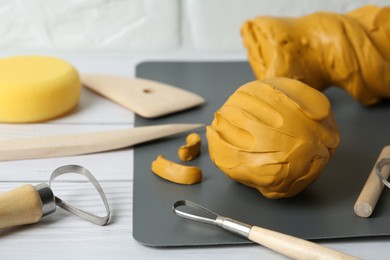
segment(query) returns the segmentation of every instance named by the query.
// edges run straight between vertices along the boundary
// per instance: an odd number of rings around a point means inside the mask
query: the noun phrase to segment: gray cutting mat
[[[325,91],[331,102],[341,134],[341,144],[318,180],[299,195],[291,199],[268,200],[255,190],[232,181],[213,165],[209,159],[204,131],[200,131],[203,140],[201,157],[187,164],[199,166],[203,171],[203,181],[198,185],[184,186],[168,182],[152,174],[150,168],[151,162],[161,153],[167,158],[179,162],[177,155],[177,148],[184,143],[186,134],[138,146],[135,150],[133,213],[133,237],[141,243],[153,246],[174,246],[217,245],[251,243],[246,240],[211,226],[179,218],[171,210],[172,205],[176,200],[187,199],[205,206],[222,215],[228,216],[245,222],[310,240],[390,235],[390,190],[384,190],[372,217],[365,219],[355,216],[353,206],[382,148],[390,143],[390,101],[383,102],[379,105],[367,108],[360,105],[342,90],[334,87]],[[137,66],[137,77],[155,80],[182,87],[203,96],[208,102],[204,106],[159,119],[149,120],[136,117],[136,125],[146,125],[179,122],[186,123],[202,123],[209,124],[213,118],[213,114],[235,90],[239,86],[254,79],[248,64],[243,62],[196,62],[192,63],[180,62],[149,62]]]

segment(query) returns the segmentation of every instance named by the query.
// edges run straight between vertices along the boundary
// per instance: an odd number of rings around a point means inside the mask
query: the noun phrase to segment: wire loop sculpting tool
[[[377,164],[375,168],[376,172],[376,173],[384,185],[385,185],[389,188],[390,188],[390,184],[387,180],[387,178],[389,174],[390,173],[386,172],[386,178],[382,173],[385,166],[390,166],[390,158],[382,158]]]
[[[45,183],[42,183],[35,186],[27,184],[2,194],[0,194],[0,228],[3,228],[28,224],[32,224],[37,222],[43,217],[55,212],[57,207],[58,206],[69,212],[93,223],[99,225],[105,225],[109,223],[111,216],[111,214],[108,201],[102,188],[94,176],[84,167],[76,165],[65,165],[54,170],[50,177],[49,184]],[[51,188],[54,179],[61,175],[67,174],[69,173],[75,173],[85,176],[88,180],[95,188],[99,194],[103,202],[106,212],[106,216],[99,216],[83,210],[55,196]]]
[[[345,254],[341,252],[327,248],[309,241],[274,231],[269,230],[259,227],[250,225],[234,219],[218,215],[218,214],[202,206],[187,200],[179,200],[173,204],[173,211],[177,216],[203,223],[214,225],[226,230],[242,236],[250,240],[273,250],[291,258],[296,259],[358,259],[353,256]],[[190,209],[197,210],[199,214],[189,213]],[[182,211],[178,209],[182,207]],[[200,215],[201,212],[204,215]],[[205,213],[208,216],[204,216]]]
[[[363,187],[355,203],[354,207],[354,211],[357,216],[361,217],[366,218],[371,216],[381,195],[383,189],[385,185],[390,189],[390,184],[387,180],[390,175],[390,144],[384,147],[379,155],[377,160],[368,177],[366,182]]]

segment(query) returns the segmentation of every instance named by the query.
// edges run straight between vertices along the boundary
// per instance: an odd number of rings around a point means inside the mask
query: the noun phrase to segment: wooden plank
[[[126,123],[114,124],[100,124],[96,123],[88,124],[81,124],[51,123],[23,124],[0,124],[0,140],[4,140],[13,139],[33,137],[57,135],[72,134],[93,132],[114,130],[125,129],[134,126],[134,124],[130,122]]]
[[[102,153],[91,154],[76,156],[63,157],[14,161],[0,162],[0,186],[4,182],[9,182],[14,181],[26,183],[33,182],[47,182],[52,172],[57,168],[64,165],[73,164],[80,165],[86,168],[100,181],[127,180],[133,180],[133,148],[127,148],[125,149]]]

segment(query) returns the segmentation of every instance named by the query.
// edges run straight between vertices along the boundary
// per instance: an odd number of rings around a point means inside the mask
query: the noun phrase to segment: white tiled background
[[[114,52],[129,55],[156,54],[169,52],[173,54],[205,52],[212,53],[231,52],[244,53],[239,31],[242,23],[246,20],[258,15],[279,15],[297,16],[320,10],[325,10],[337,12],[345,12],[369,3],[380,5],[390,5],[390,0],[247,0],[93,0],[0,0],[0,53],[41,52],[110,53]]]

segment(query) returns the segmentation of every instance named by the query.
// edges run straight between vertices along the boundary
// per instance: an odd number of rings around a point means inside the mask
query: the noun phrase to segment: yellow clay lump
[[[247,49],[249,62],[257,78],[261,79],[275,77],[286,77],[299,80],[319,90],[333,85],[341,87],[362,104],[369,105],[379,102],[381,98],[390,98],[390,7],[380,7],[368,5],[344,15],[327,12],[319,12],[296,18],[282,18],[266,16],[257,17],[244,23],[241,30],[244,44]]]
[[[258,190],[265,196],[269,198],[281,198],[294,196],[319,177],[321,172],[339,143],[339,133],[327,97],[320,92],[299,81],[286,78],[271,78],[266,80],[250,82],[238,88],[215,114],[212,124],[207,127],[207,135],[210,157],[214,164],[232,179]]]
[[[81,85],[79,76],[75,68],[70,64],[63,60],[54,57],[36,56],[18,56],[14,57],[0,59],[0,122],[13,123],[21,123],[40,122],[55,118],[68,112],[77,105],[80,95]]]

